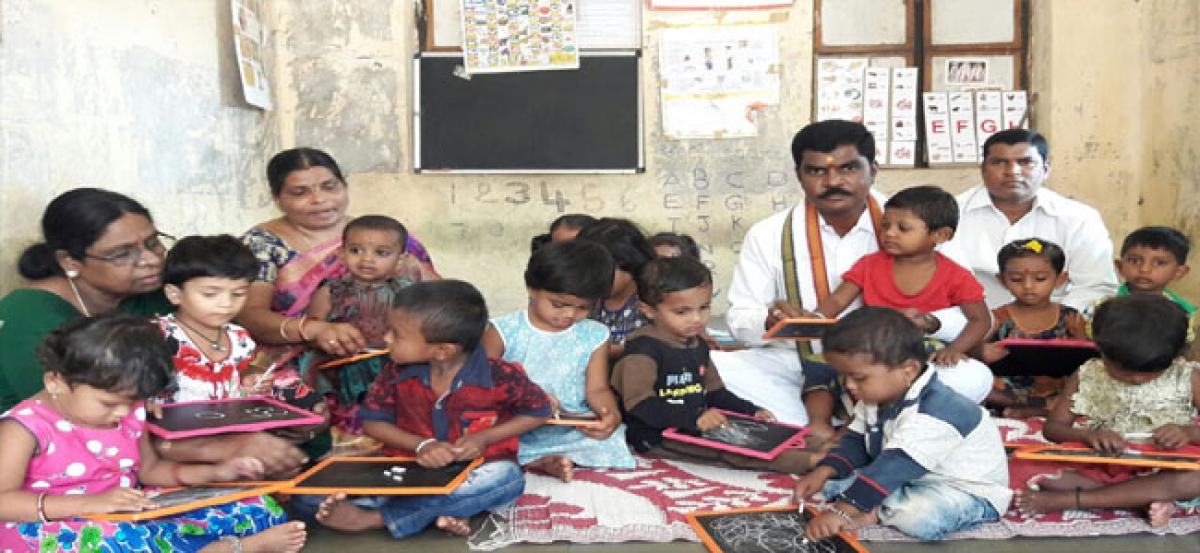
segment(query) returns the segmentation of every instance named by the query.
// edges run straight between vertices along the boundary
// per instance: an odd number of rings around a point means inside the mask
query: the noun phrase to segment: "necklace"
[[[71,288],[84,316],[90,318],[91,316],[89,310],[82,297],[74,281],[74,278],[69,277],[67,278],[70,288]]]
[[[221,336],[220,331],[215,339],[210,338],[195,328],[183,321],[180,317],[177,316],[173,319],[186,330],[184,331],[191,331],[192,334],[197,335],[207,342],[213,351],[220,353],[226,352],[226,347],[220,344],[220,340]]]

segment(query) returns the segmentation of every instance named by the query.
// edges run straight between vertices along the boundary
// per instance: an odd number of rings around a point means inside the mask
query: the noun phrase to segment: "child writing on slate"
[[[529,298],[528,307],[493,320],[483,338],[483,344],[490,357],[521,364],[530,378],[548,393],[557,413],[591,413],[597,416],[597,425],[579,427],[547,425],[521,436],[518,460],[524,466],[570,481],[575,465],[612,468],[634,468],[635,462],[628,449],[616,399],[608,383],[608,328],[587,318],[592,306],[608,293],[614,269],[612,258],[603,247],[591,241],[572,240],[547,244],[530,258],[524,276]]]
[[[1052,408],[1042,433],[1053,442],[1082,442],[1100,451],[1123,452],[1132,440],[1147,438],[1162,449],[1176,449],[1192,444],[1200,444],[1200,429],[1194,423],[1200,401],[1200,364],[1179,357],[1185,346],[1188,322],[1185,310],[1161,294],[1137,294],[1106,300],[1097,307],[1093,322],[1094,338],[1102,357],[1085,362],[1067,381],[1063,393]],[[1039,463],[1019,479],[1039,490],[1018,490],[1015,504],[1026,514],[1073,509],[1110,508],[1145,508],[1152,526],[1166,525],[1175,509],[1175,501],[1200,497],[1200,471],[1163,470],[1158,472],[1127,466],[1089,464]]]
[[[251,389],[258,376],[246,374],[257,346],[246,329],[232,322],[245,303],[250,284],[258,269],[258,262],[249,249],[237,239],[228,235],[213,236],[191,236],[181,239],[168,254],[163,271],[164,291],[168,300],[178,308],[176,313],[158,317],[156,321],[174,352],[173,357],[177,387],[169,399],[174,402],[223,399],[242,396],[244,392],[261,394],[270,390],[270,381],[265,379],[259,387]]]
[[[808,537],[821,540],[842,531],[879,522],[922,540],[940,540],[945,534],[996,519],[1007,510],[1012,494],[1008,486],[1008,465],[999,432],[986,410],[940,382],[937,371],[927,368],[924,334],[908,317],[888,308],[862,307],[845,316],[829,329],[823,338],[824,356],[844,379],[846,391],[857,400],[848,430],[833,449],[794,486],[798,502],[822,491],[828,506],[808,524]]]
[[[1057,244],[1037,238],[1012,241],[998,252],[999,280],[1014,297],[1014,301],[992,311],[993,324],[985,343],[980,346],[980,359],[989,364],[996,363],[1009,354],[997,341],[1012,338],[1047,340],[1063,339],[1088,340],[1087,323],[1083,316],[1072,307],[1054,303],[1051,299],[1053,292],[1067,281],[1064,252]],[[985,403],[990,407],[1002,409],[1006,418],[1023,418],[1046,415],[1048,407],[1062,388],[1063,378],[1031,375],[1026,376],[996,377],[994,386]]]
[[[702,263],[689,257],[655,259],[644,266],[637,279],[641,308],[651,324],[630,335],[623,356],[613,369],[612,384],[621,399],[627,425],[626,439],[636,451],[654,457],[680,458],[720,463],[738,468],[771,470],[787,473],[803,473],[812,467],[813,454],[789,448],[769,462],[746,456],[664,439],[661,432],[672,427],[686,431],[708,431],[729,424],[721,409],[773,421],[775,416],[727,390],[709,356],[709,348],[702,335],[710,316],[712,292],[712,274]]]
[[[405,246],[408,241],[408,230],[396,219],[381,215],[369,215],[352,219],[344,228],[340,256],[347,269],[346,274],[326,280],[313,296],[306,313],[313,319],[353,325],[360,333],[365,344],[371,348],[386,348],[387,314],[397,292],[413,283],[409,278],[395,275],[406,251]],[[301,363],[307,381],[315,385],[318,391],[332,395],[333,422],[339,429],[355,435],[362,432],[356,416],[361,401],[379,373],[386,356],[371,357],[330,369],[318,369],[317,366],[332,359],[330,355],[315,350],[305,356]]]
[[[551,415],[551,405],[545,393],[526,376],[519,365],[489,358],[479,343],[489,321],[484,299],[472,285],[461,281],[447,280],[417,283],[397,293],[388,320],[393,337],[390,347],[390,357],[372,386],[360,412],[366,434],[384,443],[386,455],[414,455],[421,466],[435,468],[480,457],[486,459],[459,488],[447,495],[357,497],[349,501],[344,493],[331,496],[297,496],[292,501],[298,514],[311,514],[317,501],[315,520],[333,529],[352,532],[386,528],[397,540],[421,531],[430,524],[461,537],[469,534],[468,517],[489,510],[496,510],[515,500],[523,491],[525,481],[520,467],[514,462],[518,436],[540,426]]]
[[[959,213],[956,201],[952,195],[935,186],[917,186],[900,191],[886,202],[881,221],[880,251],[864,256],[843,275],[843,282],[810,315],[835,317],[861,295],[865,305],[894,308],[911,318],[926,332],[936,331],[936,319],[929,315],[933,311],[954,306],[960,307],[967,321],[959,336],[949,344],[933,353],[931,360],[936,365],[953,365],[966,359],[966,353],[980,344],[990,328],[990,318],[984,299],[983,288],[969,271],[937,252],[935,248],[953,237],[957,225]]]
[[[268,496],[197,509],[167,518],[117,523],[81,518],[90,513],[136,512],[155,508],[154,499],[141,490],[141,485],[176,486],[261,478],[264,466],[257,458],[237,457],[215,464],[187,464],[161,459],[150,444],[145,427],[145,401],[172,385],[172,356],[157,326],[131,315],[113,314],[77,320],[49,335],[38,349],[39,360],[46,369],[43,390],[16,405],[0,419],[0,551],[124,551],[165,550],[217,552],[298,552],[307,537],[303,523],[287,523],[283,509]]]

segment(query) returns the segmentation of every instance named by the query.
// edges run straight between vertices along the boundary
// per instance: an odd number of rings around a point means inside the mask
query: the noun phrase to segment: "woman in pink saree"
[[[277,387],[291,388],[302,394],[294,360],[307,349],[316,348],[338,357],[352,354],[368,346],[360,331],[351,324],[310,319],[304,314],[313,295],[325,280],[344,275],[346,270],[339,256],[343,228],[350,219],[345,213],[349,200],[347,184],[335,160],[325,152],[309,148],[297,148],[279,152],[268,162],[267,175],[273,198],[283,215],[251,228],[242,238],[260,261],[260,269],[237,322],[249,330],[271,362],[277,363],[275,382]],[[405,260],[401,264],[402,275],[414,282],[439,278],[424,247],[410,234]]]

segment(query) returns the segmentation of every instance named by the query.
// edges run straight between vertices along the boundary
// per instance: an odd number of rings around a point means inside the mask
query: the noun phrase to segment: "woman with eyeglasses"
[[[148,210],[135,200],[115,192],[92,188],[77,188],[59,195],[46,207],[41,220],[43,241],[27,248],[20,257],[18,269],[28,283],[0,299],[0,414],[43,388],[43,367],[34,350],[49,333],[71,320],[119,311],[150,317],[175,310],[162,293],[162,269],[171,238],[158,231]],[[293,474],[305,460],[304,454],[285,440],[265,433],[247,433],[215,439],[205,438],[158,443],[161,454],[166,458],[196,462],[216,462],[239,454],[259,458],[273,475]]]
[[[43,337],[67,321],[120,310],[148,316],[173,310],[161,293],[161,275],[168,238],[158,232],[147,209],[134,200],[118,193],[92,188],[77,188],[61,194],[46,207],[42,219],[43,241],[27,248],[20,257],[19,272],[28,282],[26,287],[15,289],[0,301],[0,413],[42,389],[43,368],[33,352]]]

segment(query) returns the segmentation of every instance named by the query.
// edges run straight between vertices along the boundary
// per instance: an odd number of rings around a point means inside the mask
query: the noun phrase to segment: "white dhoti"
[[[780,421],[791,424],[808,425],[808,416],[800,396],[804,379],[797,354],[794,350],[774,347],[763,347],[729,352],[713,351],[710,356],[726,387],[736,395],[772,412]],[[939,379],[949,387],[976,403],[982,403],[992,388],[993,376],[988,367],[976,359],[968,359],[955,365],[944,367],[929,365],[930,369],[936,370]]]

